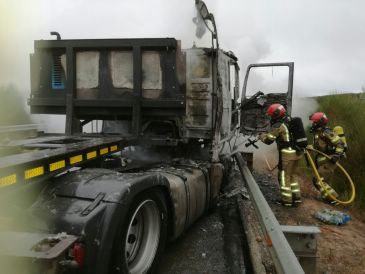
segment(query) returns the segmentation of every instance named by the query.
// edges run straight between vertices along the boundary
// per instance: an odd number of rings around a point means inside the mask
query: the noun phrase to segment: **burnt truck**
[[[30,55],[31,92],[28,104],[32,114],[57,114],[66,116],[65,134],[38,133],[34,138],[2,141],[0,163],[0,273],[152,273],[167,241],[173,241],[210,208],[216,204],[225,175],[232,163],[232,154],[240,149],[240,137],[267,129],[268,122],[264,115],[266,107],[273,102],[282,102],[290,111],[293,74],[293,63],[275,63],[249,66],[244,83],[243,95],[239,95],[239,65],[235,54],[219,49],[217,35],[213,33],[216,44],[209,48],[196,47],[181,49],[180,42],[173,38],[64,40],[58,34],[55,40],[34,41],[34,53]],[[246,96],[247,80],[251,69],[260,66],[268,67],[279,66],[288,67],[288,89],[280,93],[265,93],[260,91],[252,96]],[[202,20],[212,20],[213,16],[206,11],[202,1],[198,1]],[[85,132],[96,121],[100,121],[101,129]]]

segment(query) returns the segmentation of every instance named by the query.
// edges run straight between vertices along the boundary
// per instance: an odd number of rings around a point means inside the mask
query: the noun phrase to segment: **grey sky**
[[[295,61],[295,93],[302,95],[318,95],[338,91],[360,91],[365,82],[365,1],[361,0],[264,0],[260,1],[236,0],[206,0],[209,10],[215,15],[221,47],[227,50],[232,50],[238,56],[242,72],[244,71],[248,63],[261,62]],[[29,92],[29,55],[33,47],[33,39],[50,39],[49,32],[54,30],[60,32],[63,39],[82,38],[165,37],[174,37],[182,40],[183,47],[190,47],[195,40],[197,44],[209,46],[210,37],[208,32],[203,38],[205,42],[196,38],[192,17],[195,16],[194,0],[59,0],[0,0],[0,85],[10,82],[14,83],[27,93]]]

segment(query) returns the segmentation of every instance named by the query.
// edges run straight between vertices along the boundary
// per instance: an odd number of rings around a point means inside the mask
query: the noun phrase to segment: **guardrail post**
[[[318,236],[321,230],[316,226],[299,226],[281,225],[282,230],[288,241],[291,247],[298,259],[306,274],[307,273],[316,273],[317,267],[317,244]]]

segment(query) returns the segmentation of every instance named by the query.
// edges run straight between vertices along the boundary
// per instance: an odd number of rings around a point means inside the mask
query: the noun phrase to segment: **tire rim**
[[[161,222],[160,219],[160,212],[155,201],[151,200],[145,200],[138,206],[133,214],[128,227],[125,243],[125,256],[128,266],[129,272],[132,274],[137,273],[135,274],[145,273],[149,270],[154,260],[159,243]]]

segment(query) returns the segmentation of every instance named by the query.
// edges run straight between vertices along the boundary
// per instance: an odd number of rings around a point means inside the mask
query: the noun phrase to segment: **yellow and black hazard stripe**
[[[16,166],[11,168],[11,171],[1,170],[0,181],[0,188],[16,184],[17,183],[27,183],[35,179],[38,179],[44,176],[63,171],[72,167],[78,166],[86,162],[100,158],[112,154],[122,149],[119,143],[110,144],[102,146],[95,148],[87,148],[82,151],[76,152],[72,154],[67,154],[47,159],[41,161],[37,161],[34,165],[30,164],[25,165],[17,167]]]

